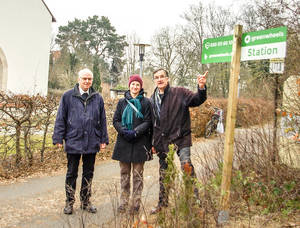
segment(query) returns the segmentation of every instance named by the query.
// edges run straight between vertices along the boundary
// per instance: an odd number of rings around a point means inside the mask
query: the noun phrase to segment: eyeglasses
[[[91,81],[94,79],[92,78],[81,77],[81,80],[86,81],[86,80]]]
[[[165,79],[167,77],[163,75],[158,75],[160,76],[154,76],[154,80]]]

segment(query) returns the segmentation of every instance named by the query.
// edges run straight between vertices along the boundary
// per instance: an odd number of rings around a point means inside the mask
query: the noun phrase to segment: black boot
[[[72,214],[73,212],[73,204],[74,203],[67,201],[65,206],[64,211],[63,209],[64,214]]]
[[[86,211],[90,213],[95,213],[97,212],[97,208],[89,202],[85,203],[82,203],[81,205],[81,209]]]

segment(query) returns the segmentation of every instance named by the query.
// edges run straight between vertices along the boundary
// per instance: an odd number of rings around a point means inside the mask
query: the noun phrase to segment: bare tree
[[[126,66],[125,64],[126,72],[126,76],[128,76],[136,72],[136,66],[138,59],[137,60],[138,55],[138,51],[136,47],[133,45],[140,42],[140,40],[137,35],[138,34],[132,33],[134,34],[129,35],[126,37],[126,41],[128,44],[128,45],[125,50],[126,60]]]
[[[230,9],[218,6],[212,3],[207,7],[206,20],[207,28],[211,37],[216,37],[228,35],[231,35],[237,18]]]
[[[170,27],[165,27],[158,33],[154,35],[152,50],[154,57],[153,61],[152,66],[156,68],[162,67],[168,71],[171,82],[175,81],[175,78],[178,72],[180,67],[179,68],[178,64],[180,61],[180,57],[176,50],[176,47],[178,42],[177,33],[178,29],[173,29]]]
[[[187,21],[186,31],[188,30],[192,40],[191,44],[198,48],[196,50],[195,54],[201,63],[202,44],[205,37],[205,8],[201,2],[200,1],[198,5],[191,5],[189,11],[188,11],[183,14],[183,18]]]

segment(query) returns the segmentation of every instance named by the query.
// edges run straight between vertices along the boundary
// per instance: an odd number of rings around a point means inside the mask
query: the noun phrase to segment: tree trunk
[[[46,139],[47,135],[48,127],[50,123],[49,124],[50,114],[47,118],[45,126],[45,129],[43,134],[43,138],[41,152],[40,157],[41,155],[41,162],[45,161],[44,160],[44,153],[46,145]]]
[[[20,146],[21,130],[21,125],[18,123],[17,122],[16,129],[16,158],[15,163],[16,161],[16,165],[17,167],[20,163],[21,159],[21,150]]]
[[[33,155],[32,151],[30,147],[30,137],[29,133],[31,128],[31,124],[29,124],[28,127],[25,127],[24,134],[24,146],[25,154],[27,157],[29,166],[32,166],[33,162]]]

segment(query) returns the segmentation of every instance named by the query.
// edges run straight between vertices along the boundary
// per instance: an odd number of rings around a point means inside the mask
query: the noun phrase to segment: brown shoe
[[[81,209],[86,211],[90,213],[96,213],[97,212],[97,208],[93,205],[90,203],[86,204],[82,204],[81,206]]]
[[[63,214],[68,214],[69,215],[73,213],[73,204],[70,203],[66,203],[66,205],[63,211],[65,213]]]

